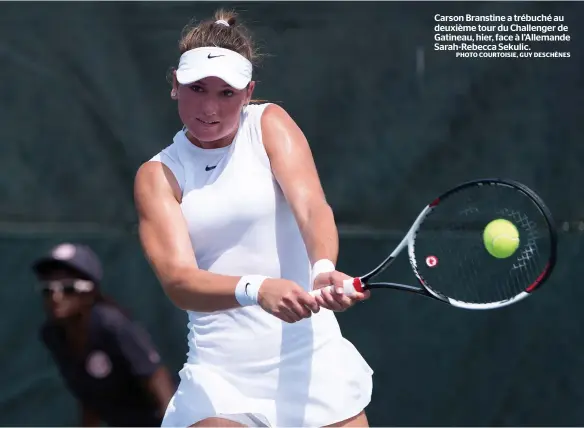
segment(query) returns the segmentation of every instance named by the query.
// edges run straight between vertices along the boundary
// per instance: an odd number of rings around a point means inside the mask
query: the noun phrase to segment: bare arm
[[[262,119],[262,131],[263,141],[271,163],[274,174],[286,198],[292,209],[304,240],[310,260],[312,264],[321,259],[327,259],[336,264],[338,253],[338,233],[334,218],[333,212],[326,200],[320,181],[309,145],[303,133],[286,111],[276,105],[270,105],[265,110]]]
[[[202,312],[209,312],[229,309],[241,306],[235,296],[236,287],[241,277],[221,275],[208,272],[198,268],[185,221],[179,206],[180,190],[175,178],[168,168],[159,162],[148,162],[140,167],[135,180],[135,199],[139,221],[139,236],[147,258],[170,300],[181,309]],[[287,322],[294,322],[310,316],[310,310],[317,313],[319,308],[315,298],[306,293],[299,285],[287,280],[268,278],[257,286],[257,300],[260,306],[269,313]]]
[[[294,214],[302,235],[311,263],[315,264],[318,260],[327,259],[336,264],[339,246],[338,233],[332,210],[326,200],[308,142],[300,129],[283,109],[275,105],[269,105],[262,118],[262,129],[264,144],[270,160],[274,174]],[[313,287],[322,288],[330,284],[335,286],[336,294],[325,290],[315,300],[320,306],[336,311],[342,311],[367,298],[369,294],[359,293],[352,297],[344,296],[338,287],[348,276],[340,272],[321,272],[314,279]]]
[[[220,275],[205,271],[198,268],[185,221],[179,206],[180,189],[173,174],[166,166],[159,162],[147,162],[141,166],[137,173],[134,188],[134,194],[139,223],[139,236],[146,256],[167,295],[174,304],[181,309],[205,312],[229,309],[240,306],[234,295],[236,285],[240,277]]]

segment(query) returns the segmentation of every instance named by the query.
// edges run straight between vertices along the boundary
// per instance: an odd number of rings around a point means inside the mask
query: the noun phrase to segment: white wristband
[[[258,305],[258,296],[260,287],[265,279],[269,277],[258,275],[248,275],[246,276],[242,276],[236,286],[235,292],[235,296],[237,300],[241,306],[247,306]]]
[[[314,282],[317,276],[322,273],[331,272],[335,271],[336,268],[333,262],[327,259],[319,259],[312,267],[311,277],[310,284],[310,288],[313,289],[314,287]]]

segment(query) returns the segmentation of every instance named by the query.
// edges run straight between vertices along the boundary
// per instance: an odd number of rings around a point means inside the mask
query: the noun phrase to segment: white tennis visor
[[[176,74],[177,81],[183,85],[190,84],[207,77],[218,77],[234,88],[240,90],[245,88],[251,80],[252,76],[252,66],[251,62],[241,55],[234,51],[227,49],[215,47],[203,47],[190,50],[181,55],[179,65]]]

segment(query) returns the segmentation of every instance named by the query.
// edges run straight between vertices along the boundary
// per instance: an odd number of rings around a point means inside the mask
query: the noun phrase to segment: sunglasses
[[[70,295],[92,291],[94,288],[93,282],[85,280],[79,279],[73,279],[69,280],[60,280],[46,281],[41,284],[40,290],[44,297],[51,296],[54,292],[59,292],[65,295]]]

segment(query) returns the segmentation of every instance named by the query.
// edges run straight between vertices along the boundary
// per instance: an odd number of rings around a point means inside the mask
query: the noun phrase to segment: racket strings
[[[537,248],[537,243],[538,235],[536,223],[532,221],[524,214],[514,210],[504,209],[501,214],[509,216],[516,222],[520,231],[525,230],[525,244],[519,250],[520,250],[511,269],[514,270],[524,270],[527,277],[533,277],[537,278],[539,274],[537,267],[542,265],[541,255]],[[512,277],[515,281],[511,288],[510,292],[512,292],[523,284],[518,277]],[[535,263],[528,263],[531,258],[536,258]]]
[[[471,249],[461,253],[456,246],[444,246],[440,252],[440,256],[439,260],[446,260],[459,259],[460,263],[452,265],[453,271],[449,271],[445,269],[437,269],[433,271],[433,279],[432,284],[446,284],[452,281],[452,277],[457,278],[458,284],[469,301],[478,302],[484,300],[481,295],[480,288],[472,286],[478,281],[478,273],[480,270],[472,254],[477,251],[478,243],[473,243]],[[472,194],[466,194],[465,207],[461,212],[462,215],[476,215],[479,211],[477,208]],[[463,223],[452,223],[449,228],[451,232],[449,235],[462,233],[465,233],[466,229]],[[427,222],[425,226],[431,225]],[[434,210],[433,214],[437,213]]]
[[[470,302],[481,302],[493,300],[493,297],[483,291],[483,288],[474,286],[483,279],[479,275],[483,275],[482,266],[477,259],[476,254],[481,254],[484,250],[484,243],[480,240],[476,239],[471,241],[471,248],[464,252],[464,258],[459,265],[459,269],[464,272],[470,272],[471,274],[466,285],[466,289],[469,290],[468,294]],[[475,194],[469,193],[465,201],[468,206],[476,206],[480,201],[475,200]],[[496,291],[496,300],[505,300],[505,294],[498,288],[492,291]],[[493,271],[488,271],[487,274],[491,282],[495,280]],[[482,212],[475,208],[472,212],[473,215],[478,215]],[[460,230],[466,230],[463,226]]]
[[[545,218],[534,201],[522,192],[504,185],[484,185],[465,188],[441,201],[421,224],[417,232],[414,247],[417,269],[429,288],[452,299],[470,303],[483,303],[503,301],[513,298],[535,282],[545,268],[551,252],[550,231]],[[512,223],[519,232],[519,246],[513,254],[505,258],[494,257],[486,249],[483,234],[485,228],[492,220],[505,219]]]

